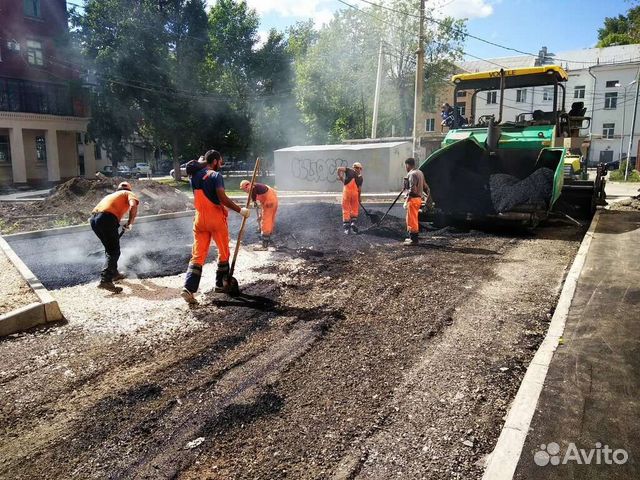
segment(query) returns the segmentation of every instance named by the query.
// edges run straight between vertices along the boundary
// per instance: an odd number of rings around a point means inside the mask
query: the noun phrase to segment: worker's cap
[[[354,168],[360,169],[362,170],[363,168],[361,163],[359,162],[354,162],[352,166]]]
[[[130,183],[126,182],[122,182],[118,185],[117,190],[124,190],[131,191],[132,189]]]
[[[250,186],[250,182],[247,180],[242,180],[240,183],[240,188],[243,189],[246,187]]]

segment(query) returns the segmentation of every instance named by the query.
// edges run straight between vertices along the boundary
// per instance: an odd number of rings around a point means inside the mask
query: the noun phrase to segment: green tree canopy
[[[606,47],[616,45],[624,45],[638,43],[640,42],[640,6],[636,6],[628,10],[627,15],[619,15],[616,17],[606,17],[604,21],[604,26],[598,30],[598,47]]]

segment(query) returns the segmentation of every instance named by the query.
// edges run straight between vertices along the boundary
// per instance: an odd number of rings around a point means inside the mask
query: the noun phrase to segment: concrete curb
[[[589,247],[599,220],[601,211],[597,210],[566,278],[553,316],[546,335],[530,364],[527,370],[509,411],[504,425],[495,447],[490,456],[482,480],[508,480],[512,479],[520,459],[522,451],[529,429],[548,370],[560,338],[563,334],[569,310],[573,299],[580,274],[584,266]]]
[[[0,337],[28,329],[38,325],[62,320],[64,318],[57,302],[39,280],[24,263],[11,248],[4,238],[0,235],[0,249],[7,257],[16,268],[20,274],[37,296],[40,301],[12,311],[0,316]]]
[[[88,223],[86,224],[63,227],[53,228],[46,230],[42,230],[17,233],[3,236],[6,238],[16,239],[39,238],[74,233],[80,231],[87,231],[92,229]],[[136,217],[135,223],[145,223],[162,220],[189,217],[194,215],[195,210],[184,211],[161,214]]]

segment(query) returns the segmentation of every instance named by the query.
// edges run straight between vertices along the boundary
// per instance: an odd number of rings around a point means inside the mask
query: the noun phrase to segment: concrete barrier
[[[0,249],[7,257],[15,267],[36,295],[39,301],[9,312],[0,316],[0,337],[21,331],[27,330],[36,326],[63,320],[64,318],[57,302],[39,280],[24,263],[11,248],[4,238],[0,235]]]

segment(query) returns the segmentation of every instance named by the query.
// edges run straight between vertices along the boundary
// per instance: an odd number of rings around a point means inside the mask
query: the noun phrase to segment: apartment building
[[[50,184],[78,175],[91,175],[96,172],[94,144],[84,144],[89,116],[88,102],[80,77],[79,67],[68,60],[62,51],[68,31],[66,0],[0,0],[0,185]]]

